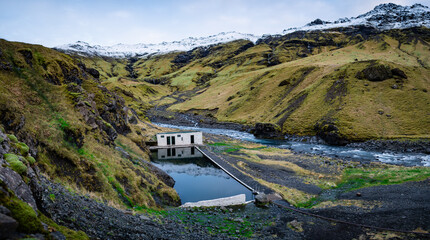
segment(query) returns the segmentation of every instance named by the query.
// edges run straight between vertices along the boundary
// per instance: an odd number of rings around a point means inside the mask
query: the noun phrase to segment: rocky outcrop
[[[37,210],[37,206],[32,194],[32,192],[27,184],[25,183],[20,175],[11,169],[7,167],[4,167],[0,166],[0,181],[1,181],[12,191],[13,191],[16,196],[31,206],[35,211]],[[32,170],[27,170],[30,171]]]
[[[255,137],[260,138],[280,139],[283,139],[284,137],[280,128],[280,127],[274,124],[270,123],[256,123],[254,128],[252,131]]]
[[[92,76],[97,79],[99,79],[100,75],[99,71],[95,70],[97,69],[91,68],[87,68],[86,71]]]
[[[175,180],[169,175],[165,172],[159,168],[150,163],[146,162],[144,162],[145,167],[146,167],[153,173],[157,176],[157,178],[164,182],[167,186],[172,187],[174,187],[175,183]]]
[[[365,70],[360,71],[356,74],[356,78],[361,79],[366,79],[370,81],[383,81],[385,80],[393,77],[393,74],[389,66],[375,63],[373,63],[364,69]]]
[[[3,240],[3,238],[5,239],[9,237],[10,237],[11,233],[14,233],[16,230],[18,226],[18,222],[10,216],[0,213],[0,235]],[[10,214],[10,211],[9,212]]]
[[[337,145],[342,146],[348,144],[349,142],[340,132],[337,126],[336,125],[335,120],[330,118],[326,118],[322,120],[315,124],[314,129],[316,131],[316,135],[322,139],[328,144],[333,145]]]

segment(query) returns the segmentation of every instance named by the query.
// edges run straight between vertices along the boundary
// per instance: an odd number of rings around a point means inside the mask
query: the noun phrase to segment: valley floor
[[[388,239],[393,237],[403,239],[424,239],[428,237],[430,222],[430,203],[427,198],[430,194],[430,179],[414,182],[407,182],[400,184],[373,186],[350,191],[345,188],[334,190],[325,190],[320,183],[302,177],[298,166],[309,171],[308,174],[318,173],[321,179],[335,179],[342,169],[350,167],[360,168],[366,166],[348,161],[287,153],[281,154],[275,149],[266,149],[250,143],[234,141],[223,136],[205,135],[208,145],[202,149],[235,175],[260,192],[270,193],[275,189],[286,199],[299,206],[302,200],[312,199],[306,209],[300,208],[304,212],[321,216],[322,218],[295,212],[281,206],[293,207],[283,199],[261,208],[251,204],[233,207],[195,208],[188,209],[174,208],[158,211],[148,209],[120,210],[112,208],[85,197],[72,194],[59,185],[44,181],[40,183],[42,189],[50,189],[42,192],[38,200],[44,212],[51,216],[53,220],[72,229],[82,230],[88,234],[90,238],[111,239],[239,239],[247,238],[256,239]],[[401,233],[370,228],[363,228],[353,224],[347,224],[328,220],[323,217],[376,227],[419,232],[428,234]],[[263,160],[259,163],[246,159],[246,151],[255,151],[259,158]],[[274,163],[280,155],[286,164]],[[231,150],[241,145],[241,151]],[[57,196],[52,202],[52,195]],[[243,171],[245,164],[247,171]]]

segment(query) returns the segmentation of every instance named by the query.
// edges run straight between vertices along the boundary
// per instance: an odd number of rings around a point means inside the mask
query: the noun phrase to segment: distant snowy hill
[[[364,14],[355,17],[338,19],[337,21],[331,22],[318,19],[302,27],[296,28],[290,28],[283,31],[283,35],[297,31],[308,31],[330,29],[334,28],[355,26],[362,25],[373,27],[379,30],[400,29],[422,26],[430,27],[430,11],[429,7],[420,4],[416,4],[411,6],[403,6],[390,3],[377,5],[374,9]]]
[[[409,6],[403,6],[389,3],[378,5],[372,10],[356,17],[338,19],[337,21],[331,22],[318,19],[302,27],[294,28],[290,28],[283,31],[282,34],[286,34],[298,31],[307,31],[322,30],[343,27],[348,27],[362,25],[373,27],[379,30],[399,29],[422,26],[430,27],[430,11],[429,7],[419,4]],[[164,42],[156,44],[119,44],[111,46],[102,46],[98,45],[92,46],[85,42],[79,41],[75,43],[58,46],[55,49],[69,53],[75,53],[83,55],[89,55],[115,57],[121,58],[128,57],[143,57],[155,54],[161,54],[174,51],[187,51],[197,47],[214,45],[215,44],[224,43],[240,39],[246,39],[255,43],[261,36],[257,36],[252,34],[246,34],[235,32],[224,32],[207,37],[194,38],[192,37],[178,41],[170,42]]]
[[[168,42],[164,42],[156,44],[119,44],[111,46],[102,46],[98,45],[92,46],[85,42],[79,41],[73,44],[69,44],[55,47],[56,49],[70,53],[76,53],[86,55],[90,55],[114,57],[141,57],[153,54],[160,54],[175,51],[187,51],[197,47],[213,45],[220,43],[224,43],[240,39],[246,39],[255,42],[262,36],[258,36],[251,34],[246,34],[235,32],[224,32],[207,37],[203,37],[197,38],[191,37],[178,41]]]

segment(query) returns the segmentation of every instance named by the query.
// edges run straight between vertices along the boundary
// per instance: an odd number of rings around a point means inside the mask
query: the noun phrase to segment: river
[[[423,166],[430,167],[430,155],[421,153],[402,153],[388,152],[369,151],[358,148],[354,148],[341,146],[334,146],[328,145],[294,141],[282,140],[260,139],[249,133],[233,130],[196,127],[182,126],[158,123],[153,123],[161,127],[172,128],[184,130],[191,130],[220,135],[224,135],[233,138],[246,141],[253,142],[273,147],[289,149],[295,152],[332,157],[355,160],[363,162],[378,161],[391,164],[407,166]]]

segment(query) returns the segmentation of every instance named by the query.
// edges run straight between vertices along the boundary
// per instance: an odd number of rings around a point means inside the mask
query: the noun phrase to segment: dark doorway
[[[169,135],[167,138],[167,145],[170,145],[171,143],[171,139]]]
[[[175,136],[170,137],[172,138],[172,145],[175,145]]]
[[[194,135],[189,136],[191,137],[191,144],[194,144]]]

